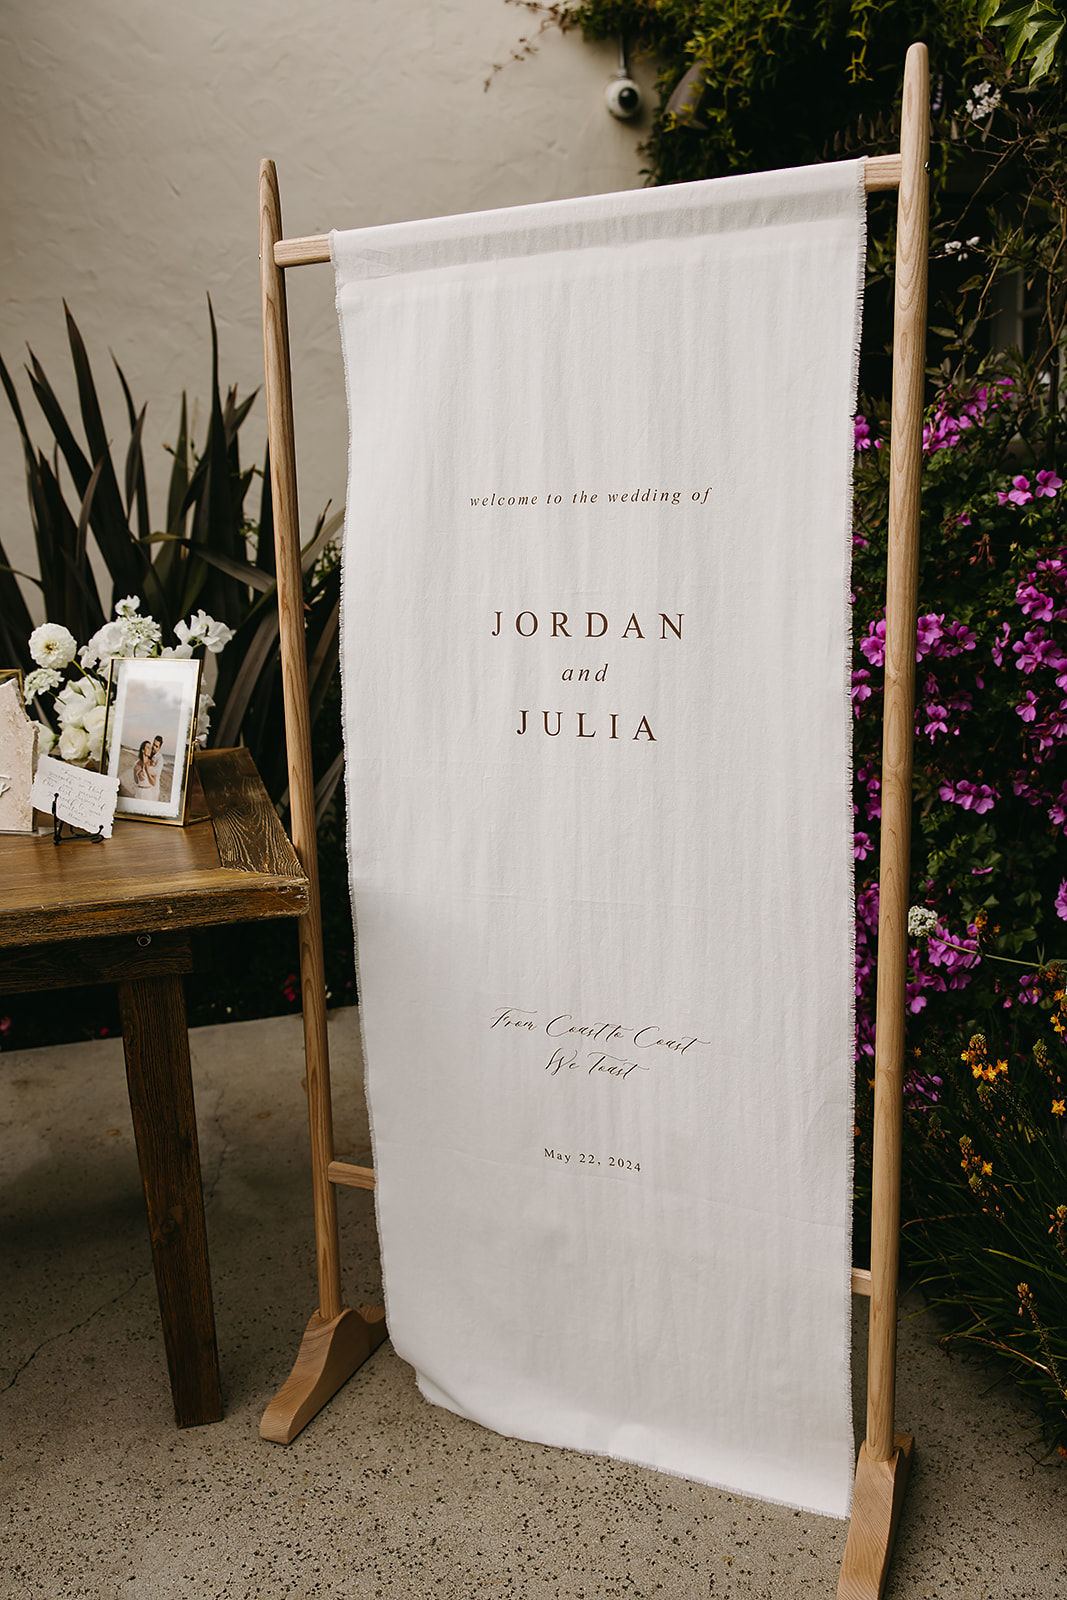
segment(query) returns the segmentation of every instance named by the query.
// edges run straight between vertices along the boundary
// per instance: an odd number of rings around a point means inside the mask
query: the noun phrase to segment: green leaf
[[[1036,30],[1034,36],[1035,54],[1029,79],[1029,86],[1033,86],[1042,78],[1050,73],[1064,32],[1065,20],[1060,20],[1054,23],[1048,23]]]

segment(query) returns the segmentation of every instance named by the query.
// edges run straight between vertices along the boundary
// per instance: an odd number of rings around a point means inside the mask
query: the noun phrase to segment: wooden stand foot
[[[387,1334],[384,1308],[364,1307],[357,1311],[345,1308],[338,1317],[328,1321],[322,1319],[317,1311],[311,1316],[290,1376],[266,1409],[260,1424],[260,1437],[282,1444],[289,1444],[304,1427],[385,1339]]]
[[[848,1538],[838,1586],[838,1600],[881,1600],[887,1579],[890,1560],[911,1462],[913,1436],[895,1434],[895,1454],[887,1461],[874,1461],[867,1454],[866,1441],[861,1445],[857,1465],[854,1496]]]

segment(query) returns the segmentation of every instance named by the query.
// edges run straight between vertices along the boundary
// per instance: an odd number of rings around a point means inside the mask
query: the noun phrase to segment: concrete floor
[[[422,1401],[409,1368],[385,1345],[288,1449],[258,1439],[258,1416],[285,1376],[316,1298],[299,1019],[289,1018],[195,1030],[192,1044],[226,1416],[218,1425],[181,1431],[174,1428],[119,1042],[0,1054],[0,1597],[202,1600],[506,1596],[521,1600],[733,1596],[773,1600],[835,1595],[846,1525],[721,1493],[641,1469],[501,1438]],[[1042,1463],[1027,1448],[1026,1418],[1011,1391],[984,1392],[989,1379],[978,1368],[943,1356],[927,1318],[912,1313],[902,1324],[897,1424],[918,1442],[886,1600],[1048,1600],[1067,1595],[1067,1462]],[[354,1011],[331,1018],[340,1156],[368,1159]],[[380,1294],[372,1196],[341,1192],[347,1303],[374,1302]],[[862,1350],[866,1307],[857,1302],[857,1339]]]

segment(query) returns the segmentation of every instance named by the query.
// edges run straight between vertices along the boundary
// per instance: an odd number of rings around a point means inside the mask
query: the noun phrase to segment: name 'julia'
[[[631,736],[618,733],[619,713],[609,713],[606,725],[601,714],[580,711],[568,715],[568,725],[573,735],[579,738],[592,738],[597,736],[598,728],[594,723],[594,718],[607,738],[614,740],[627,737],[657,742],[646,716],[642,716],[635,732]],[[540,711],[541,724],[539,728],[536,721],[537,714],[524,709],[519,712],[520,722],[515,731],[522,736],[528,732],[541,731],[549,737],[558,737],[563,729],[564,712]],[[570,716],[575,719],[574,725],[570,721]]]

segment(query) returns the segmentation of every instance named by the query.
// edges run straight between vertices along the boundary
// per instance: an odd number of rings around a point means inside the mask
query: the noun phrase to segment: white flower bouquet
[[[64,625],[48,622],[35,629],[29,638],[29,651],[37,667],[24,680],[24,698],[27,705],[39,696],[51,695],[59,732],[41,723],[40,753],[52,753],[70,764],[82,766],[97,765],[101,761],[107,709],[107,678],[113,658],[192,658],[199,649],[217,655],[233,636],[233,630],[199,610],[188,621],[175,624],[176,646],[163,646],[161,626],[151,617],[140,615],[140,597],[133,596],[117,602],[114,619],[104,624],[80,650],[72,633]],[[214,702],[206,692],[201,691],[197,709],[196,744],[203,745],[209,730],[209,714]]]

